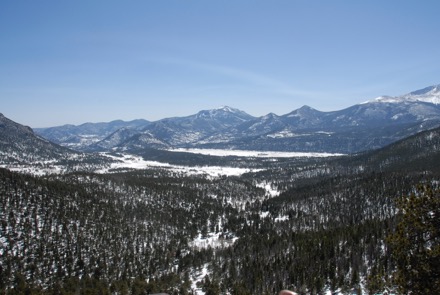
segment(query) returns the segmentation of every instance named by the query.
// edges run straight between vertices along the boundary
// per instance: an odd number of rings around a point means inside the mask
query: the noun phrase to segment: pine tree
[[[403,294],[440,294],[440,189],[433,190],[430,186],[419,186],[416,192],[410,196],[401,198],[398,205],[402,214],[401,219],[394,234],[389,237],[389,242],[392,247],[392,252],[397,266],[397,270],[395,274],[395,281]]]

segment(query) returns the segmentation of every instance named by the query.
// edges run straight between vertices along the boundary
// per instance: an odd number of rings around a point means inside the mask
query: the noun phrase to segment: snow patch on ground
[[[200,235],[192,241],[189,244],[190,247],[200,249],[205,249],[210,247],[213,248],[223,248],[228,247],[234,244],[234,242],[239,239],[237,237],[233,237],[232,234],[219,232],[220,233],[208,233],[204,238],[201,233]]]
[[[66,167],[58,161],[54,159],[50,160],[40,160],[40,159],[32,161],[27,159],[28,155],[24,154],[20,157],[15,157],[18,159],[12,163],[1,163],[0,168],[4,168],[15,172],[37,176],[41,176],[51,174],[60,174],[66,172]],[[82,157],[84,157],[84,154],[72,154],[64,156],[64,161],[75,160],[81,160]],[[0,151],[0,163],[2,160],[2,156],[11,156],[6,153]],[[75,170],[80,170],[79,166],[74,169]]]
[[[99,153],[103,156],[111,158],[114,162],[108,168],[104,168],[95,172],[100,173],[107,173],[112,170],[121,169],[143,169],[153,167],[169,168],[172,166],[167,163],[163,163],[155,161],[145,161],[142,157],[126,154],[121,154],[113,155],[106,153]]]
[[[58,166],[42,167],[33,166],[29,165],[11,165],[1,164],[0,168],[4,168],[9,170],[15,172],[37,176],[42,176],[50,174],[59,174],[63,172],[63,171],[62,167]]]
[[[271,197],[275,197],[280,195],[280,190],[279,192],[276,188],[275,189],[271,183],[263,182],[261,183],[259,183],[255,186],[257,187],[265,189],[266,193],[267,196]]]
[[[269,214],[269,211],[265,211],[260,213],[260,218],[263,219],[269,216],[270,212]]]
[[[296,134],[288,130],[284,130],[282,131],[266,135],[268,136],[266,137],[275,138],[289,138],[301,136],[302,135]]]
[[[285,215],[283,216],[279,216],[274,219],[275,222],[280,222],[289,220],[289,216]],[[270,216],[270,212],[268,211],[263,211],[265,212],[260,212],[260,218],[262,219],[266,218]]]
[[[208,273],[208,264],[205,264],[202,269],[201,269],[195,273],[192,277],[192,283],[191,287],[194,292],[193,294],[196,295],[205,295],[205,293],[202,289],[197,287],[197,283],[202,282],[205,277]]]
[[[284,216],[280,216],[276,218],[275,217],[275,222],[280,222],[289,220],[289,216],[285,215]]]

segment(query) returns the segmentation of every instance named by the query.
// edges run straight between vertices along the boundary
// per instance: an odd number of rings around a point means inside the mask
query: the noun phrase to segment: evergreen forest
[[[0,169],[0,290],[1,294],[215,294],[276,294],[283,289],[290,289],[302,294],[323,294],[328,291],[343,294],[380,294],[386,292],[417,293],[415,288],[438,288],[439,252],[439,199],[440,171],[439,167],[440,136],[438,131],[423,133],[379,150],[355,155],[332,158],[298,158],[266,160],[229,158],[223,161],[240,166],[248,165],[264,168],[241,176],[224,176],[192,175],[159,168],[98,174],[85,171],[37,176]],[[422,243],[405,240],[405,230],[411,222],[404,218],[424,195],[430,196],[431,207],[418,212],[428,216],[430,236]],[[413,257],[405,257],[415,243],[431,257],[422,268],[429,270],[419,281],[403,286],[412,275],[404,272]],[[206,157],[206,161],[221,162],[222,158]],[[426,286],[430,274],[436,279]],[[421,238],[426,237],[426,231],[422,231]]]

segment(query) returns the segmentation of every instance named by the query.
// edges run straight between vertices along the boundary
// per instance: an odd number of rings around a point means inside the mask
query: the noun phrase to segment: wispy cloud
[[[293,87],[292,85],[265,75],[244,69],[234,67],[201,62],[192,60],[175,58],[159,58],[157,59],[149,59],[148,62],[151,62],[169,65],[184,67],[195,69],[235,79],[257,87],[264,87],[267,91],[289,96],[295,97],[302,96],[313,96],[317,94],[316,92]]]

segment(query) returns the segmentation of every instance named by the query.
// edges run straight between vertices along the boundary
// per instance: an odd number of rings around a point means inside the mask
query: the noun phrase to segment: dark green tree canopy
[[[398,205],[402,213],[400,221],[394,234],[390,236],[389,241],[392,248],[392,252],[397,265],[397,270],[395,274],[395,281],[403,294],[440,294],[440,189],[434,189],[430,186],[419,186],[415,192],[408,197],[401,198]]]

